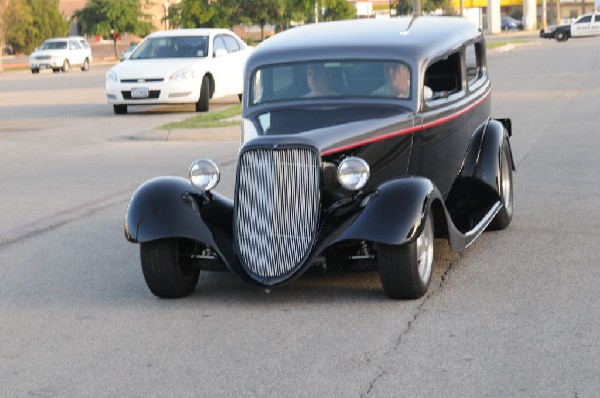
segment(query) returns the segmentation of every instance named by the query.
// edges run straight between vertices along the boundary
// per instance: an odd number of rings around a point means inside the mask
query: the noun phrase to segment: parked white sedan
[[[136,48],[129,58],[110,69],[106,76],[106,95],[108,103],[113,105],[115,114],[126,114],[129,105],[180,104],[195,104],[197,112],[209,111],[209,98],[217,98],[232,95],[241,95],[243,88],[243,68],[252,48],[246,45],[239,37],[229,30],[223,29],[182,29],[156,32],[146,37]]]

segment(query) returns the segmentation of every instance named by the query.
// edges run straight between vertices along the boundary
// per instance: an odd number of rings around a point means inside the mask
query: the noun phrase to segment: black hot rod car
[[[219,169],[213,161],[202,158],[191,165],[188,178],[162,177],[146,182],[135,191],[126,212],[125,233],[128,240],[141,243],[141,265],[148,288],[158,297],[182,297],[194,292],[201,270],[228,269],[244,280],[267,290],[295,279],[310,269],[341,270],[358,265],[378,269],[384,292],[391,298],[417,299],[426,293],[431,279],[434,255],[434,238],[447,238],[453,251],[463,250],[486,229],[504,230],[511,222],[513,207],[511,120],[490,118],[492,88],[487,70],[484,36],[472,23],[457,17],[420,17],[383,20],[357,20],[307,25],[278,34],[259,45],[246,63],[243,101],[242,144],[239,152],[234,198],[230,200],[212,190],[219,181]]]

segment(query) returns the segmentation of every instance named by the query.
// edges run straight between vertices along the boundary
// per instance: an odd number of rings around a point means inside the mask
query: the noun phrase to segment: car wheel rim
[[[423,230],[417,241],[417,259],[419,276],[423,284],[427,284],[428,281],[431,275],[433,260],[433,250],[434,238],[433,233],[432,218],[428,217]]]
[[[502,201],[504,206],[509,214],[512,212],[512,185],[510,167],[510,161],[505,151],[503,158],[502,167],[502,179],[501,183],[502,195]]]

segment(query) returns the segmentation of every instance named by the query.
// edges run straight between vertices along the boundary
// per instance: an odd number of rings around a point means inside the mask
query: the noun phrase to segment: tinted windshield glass
[[[67,49],[67,42],[65,41],[61,41],[59,42],[44,42],[41,47],[42,50],[46,50],[63,49]]]
[[[142,42],[135,50],[130,59],[149,59],[172,58],[184,58],[207,57],[207,45],[208,41],[206,36],[179,36],[173,37],[150,38]]]
[[[410,95],[411,72],[407,65],[396,61],[391,62],[383,61],[320,61],[322,62],[300,63],[263,67],[255,72],[252,77],[250,104],[253,104],[320,97],[387,97],[409,99]]]

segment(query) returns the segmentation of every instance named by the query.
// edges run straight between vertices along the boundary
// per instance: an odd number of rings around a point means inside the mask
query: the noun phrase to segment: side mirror
[[[228,54],[227,50],[223,48],[219,48],[214,52],[214,56],[215,58],[223,56]]]

